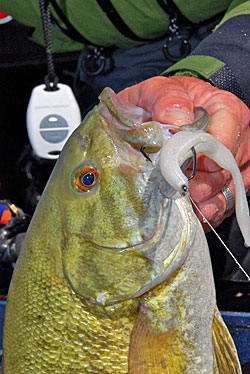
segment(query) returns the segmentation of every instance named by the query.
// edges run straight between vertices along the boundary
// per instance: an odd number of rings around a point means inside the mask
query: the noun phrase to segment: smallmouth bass
[[[198,119],[194,125],[194,130],[185,127],[172,137],[169,131],[170,127],[151,121],[149,114],[142,109],[123,104],[110,89],[106,88],[100,96],[100,104],[92,110],[71,137],[59,158],[31,222],[22,250],[17,262],[9,291],[4,330],[4,351],[3,374],[46,374],[50,373],[67,374],[103,373],[156,374],[195,374],[242,373],[234,344],[216,306],[215,293],[210,257],[203,229],[194,213],[187,194],[183,194],[187,182],[180,168],[192,154],[179,152],[185,147],[179,139],[179,149],[167,145],[186,134],[187,140],[195,137],[197,149],[204,138],[200,151],[220,160],[207,144],[212,138],[202,130],[203,122]],[[236,174],[235,181],[240,181],[231,157],[225,165]],[[141,151],[142,146],[150,154],[150,163]],[[173,166],[165,165],[169,157]],[[228,154],[222,145],[220,152]]]

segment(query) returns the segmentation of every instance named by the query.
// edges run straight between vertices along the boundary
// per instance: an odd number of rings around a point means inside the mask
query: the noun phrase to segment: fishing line
[[[194,201],[191,197],[189,194],[189,196],[190,200],[202,217],[204,222],[208,224],[208,225],[217,237],[233,259],[240,269],[244,274],[246,277],[248,281],[250,281],[250,277],[246,271],[244,269],[231,251],[224,242],[216,231],[203,214]]]

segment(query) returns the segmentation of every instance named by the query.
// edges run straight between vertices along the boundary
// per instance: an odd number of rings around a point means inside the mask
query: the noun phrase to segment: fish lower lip
[[[148,238],[147,240],[141,242],[137,244],[135,244],[124,246],[107,246],[98,244],[94,242],[91,243],[96,246],[98,248],[103,249],[107,249],[121,251],[121,252],[128,249],[134,248],[143,244],[146,242],[147,242]]]
[[[107,246],[100,244],[97,243],[93,241],[90,241],[90,243],[97,247],[97,248],[109,250],[116,250],[121,252],[130,249],[135,249],[140,248],[146,244],[154,240],[154,238],[158,236],[159,235],[159,231],[162,231],[161,224],[160,226],[159,221],[155,229],[150,237],[137,243],[133,244],[132,243],[127,245],[122,246]]]

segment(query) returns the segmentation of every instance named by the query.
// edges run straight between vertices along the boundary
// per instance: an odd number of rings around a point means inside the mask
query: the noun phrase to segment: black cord
[[[54,65],[52,53],[51,29],[51,25],[50,2],[49,0],[39,0],[39,4],[41,15],[43,31],[46,48],[47,66],[47,74],[44,78],[44,81],[46,86],[46,90],[50,91],[54,91],[58,89],[57,85],[59,81],[59,80],[54,70]]]

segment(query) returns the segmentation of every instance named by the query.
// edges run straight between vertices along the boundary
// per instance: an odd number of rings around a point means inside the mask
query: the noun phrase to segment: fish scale
[[[39,290],[39,297],[33,281],[33,273],[28,283],[33,285],[28,291],[29,298],[36,300],[44,300],[44,296],[47,304],[52,306],[51,302],[56,300],[52,307],[39,309],[37,310],[32,307],[33,303],[30,303],[31,309],[25,307],[18,312],[17,326],[11,326],[21,332],[23,328],[22,322],[24,317],[30,321],[37,319],[34,327],[36,331],[37,341],[32,340],[32,328],[26,330],[30,338],[30,342],[26,347],[26,353],[23,361],[26,362],[29,370],[37,370],[38,373],[47,373],[46,368],[53,363],[55,370],[60,370],[59,373],[68,373],[69,367],[71,373],[78,373],[87,365],[86,372],[94,372],[113,373],[113,365],[119,367],[120,373],[127,373],[127,367],[128,345],[133,322],[127,318],[123,318],[123,323],[107,318],[109,321],[103,321],[94,316],[88,309],[86,305],[67,287],[57,280],[44,280],[45,270],[44,265],[39,268],[40,272],[36,274],[36,279],[38,283],[41,276],[41,282],[47,286],[43,288],[46,294],[44,295]],[[105,359],[100,359],[101,347],[105,352]],[[17,352],[17,357],[20,359],[21,350]],[[20,374],[25,373],[27,368],[24,367]],[[46,328],[46,338],[44,338],[44,328]],[[112,355],[112,365],[108,360]],[[63,333],[59,341],[59,333]],[[21,341],[25,337],[21,335],[20,337]],[[41,352],[42,360],[40,358],[39,351]],[[121,363],[123,363],[124,369],[122,369]],[[49,288],[50,292],[46,292]]]

